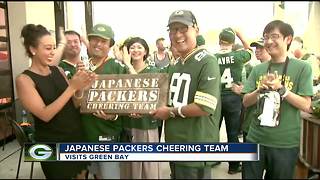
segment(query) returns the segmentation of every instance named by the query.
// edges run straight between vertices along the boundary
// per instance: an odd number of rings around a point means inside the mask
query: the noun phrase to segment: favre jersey
[[[251,55],[250,50],[239,50],[237,51],[222,51],[215,54],[216,57],[220,68],[221,80],[222,91],[222,95],[226,94],[230,94],[232,93],[231,88],[233,83],[239,84],[242,80],[242,71],[244,64],[250,60],[251,59]]]

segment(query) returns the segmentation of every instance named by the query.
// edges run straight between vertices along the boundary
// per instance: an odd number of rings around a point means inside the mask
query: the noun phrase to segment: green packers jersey
[[[127,117],[129,116],[124,116],[123,119],[124,127],[131,128],[133,128],[145,130],[150,129],[154,129],[158,128],[161,122],[161,121],[154,119],[150,116],[149,116],[145,115],[147,116],[142,116],[142,118],[138,119]],[[139,73],[159,73],[160,71],[161,70],[157,68],[152,66],[149,66]]]
[[[248,141],[261,144],[266,146],[280,148],[285,148],[298,147],[300,143],[300,122],[301,124],[300,110],[295,107],[289,103],[284,99],[280,106],[280,115],[279,126],[270,128],[272,127],[259,126],[260,122],[257,117],[256,110],[256,104],[249,107],[253,109],[247,113],[255,113],[253,114],[249,114],[245,120],[250,126],[247,137]],[[292,92],[298,95],[303,96],[312,96],[313,93],[312,88],[312,73],[311,66],[305,62],[297,59],[290,58],[287,69],[287,72],[285,78],[285,87]],[[266,62],[253,67],[253,68],[244,86],[243,93],[248,93],[253,91],[261,85],[261,81],[266,74],[270,62]],[[270,68],[270,72],[277,71],[280,76],[279,78],[281,82],[283,70],[285,63],[271,63]]]
[[[241,83],[242,81],[242,71],[244,64],[250,60],[251,58],[251,50],[240,50],[236,51],[222,51],[218,53],[214,54],[217,58],[220,69],[221,77],[222,95],[228,94],[232,93],[231,89],[232,85],[232,83]]]
[[[72,76],[76,73],[76,65],[71,63],[72,62],[68,62],[67,60],[61,60],[59,64],[60,67],[64,70],[65,74],[69,80],[70,78],[71,80]]]
[[[173,119],[169,119],[165,121],[165,138],[166,142],[173,143],[215,142],[219,142],[219,123],[221,106],[220,95],[220,77],[219,66],[215,57],[211,55],[204,49],[196,49],[186,57],[184,64],[180,61],[168,69],[170,76],[170,87],[169,102],[171,106],[176,107],[184,106],[193,103],[197,104],[204,111],[208,112],[209,116],[188,117],[184,118],[177,116]],[[201,167],[210,162],[178,162],[186,166]]]
[[[116,136],[121,132],[122,128],[122,121],[123,120],[119,119],[115,121],[104,120],[97,117],[91,114],[82,114],[81,117],[86,134],[87,139],[92,142],[97,142],[99,141],[99,137]],[[95,70],[95,73],[100,74],[123,74],[127,73],[127,68],[126,70],[125,65],[118,61],[112,58],[110,59],[109,59],[102,65]]]

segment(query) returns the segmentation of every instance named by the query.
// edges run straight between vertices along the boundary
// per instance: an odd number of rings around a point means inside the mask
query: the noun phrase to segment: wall
[[[9,31],[10,39],[11,55],[13,79],[24,70],[28,68],[30,63],[27,56],[26,57],[24,48],[22,44],[22,40],[20,37],[21,30],[24,25],[29,23],[42,24],[50,30],[54,30],[55,25],[54,16],[54,5],[52,1],[50,2],[10,2],[9,0],[8,5]],[[14,90],[15,98],[18,98],[16,94],[15,82],[14,84]]]
[[[309,18],[309,23],[308,23],[306,31],[303,37],[304,41],[304,45],[306,49],[310,52],[320,55],[320,12],[320,2],[313,2],[311,8]]]

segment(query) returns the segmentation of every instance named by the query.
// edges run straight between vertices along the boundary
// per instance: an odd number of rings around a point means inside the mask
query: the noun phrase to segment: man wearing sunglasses
[[[169,143],[190,143],[219,142],[219,130],[220,106],[220,76],[219,67],[215,57],[211,55],[207,50],[197,46],[197,36],[199,33],[199,28],[195,17],[191,11],[185,10],[177,10],[172,13],[169,19],[168,26],[169,35],[172,46],[176,49],[180,56],[176,64],[168,68],[170,78],[169,102],[169,106],[164,106],[157,109],[151,113],[155,118],[165,120],[165,141]],[[171,178],[176,179],[211,179],[211,164],[214,162],[183,162],[170,162]]]

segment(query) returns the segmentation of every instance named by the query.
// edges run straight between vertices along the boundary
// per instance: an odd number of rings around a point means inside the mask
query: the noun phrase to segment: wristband
[[[169,111],[169,117],[171,118],[175,118],[176,114],[175,116],[175,113],[174,113],[172,108],[170,108]]]
[[[116,121],[118,118],[119,117],[117,113],[115,117],[113,120],[114,121]]]
[[[285,92],[282,96],[282,98],[284,98],[289,94],[289,90],[287,88]]]
[[[182,106],[178,107],[178,114],[181,116],[179,117],[186,118],[186,116],[182,114]]]
[[[286,97],[288,94],[288,89],[284,86],[282,86],[278,91],[278,92],[282,98]]]
[[[83,97],[84,92],[82,91],[81,90],[81,95],[80,96],[76,96],[76,92],[74,92],[74,97],[77,99],[82,99]]]

